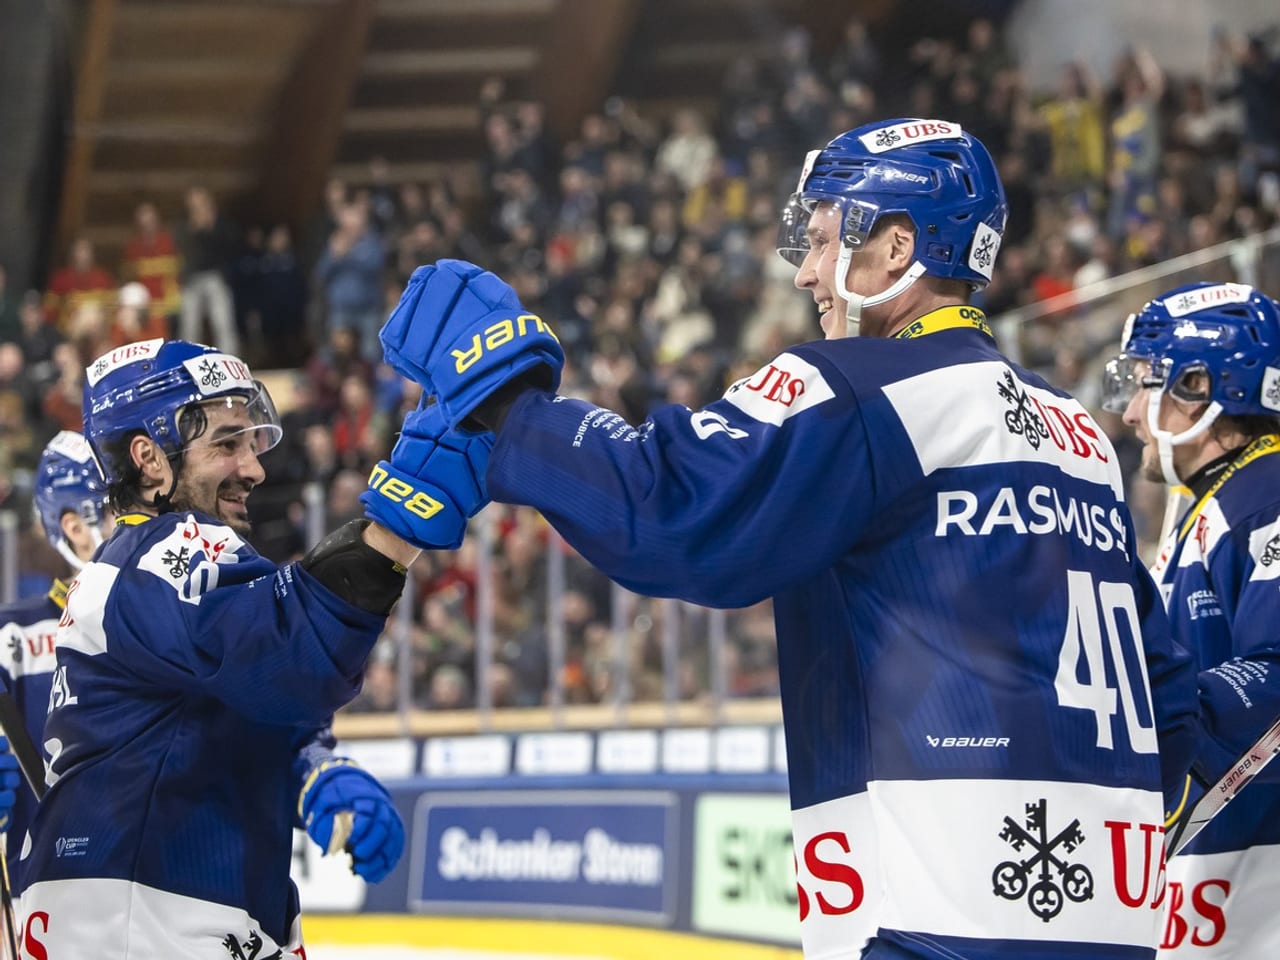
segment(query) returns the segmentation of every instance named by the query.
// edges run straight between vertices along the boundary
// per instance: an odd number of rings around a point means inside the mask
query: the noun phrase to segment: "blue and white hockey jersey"
[[[358,692],[365,658],[383,626],[385,618],[346,604],[295,563],[277,568],[226,526],[198,512],[128,517],[71,584],[57,636],[57,662],[45,735],[48,792],[37,810],[18,876],[25,935],[53,957],[95,957],[130,960],[183,957],[225,960],[229,956],[277,957],[300,946],[297,895],[289,873],[299,791],[311,767],[330,756],[327,728],[333,712]]]
[[[55,632],[65,604],[67,585],[56,579],[46,595],[31,598],[0,608],[0,681],[18,704],[28,733],[36,745],[41,744],[55,662]],[[18,790],[12,820],[8,830],[7,859],[11,877],[15,875],[18,853],[35,808],[35,798],[24,783]]]
[[[1280,715],[1280,454],[1280,435],[1262,436],[1198,485],[1196,500],[1165,541],[1152,571],[1167,602],[1175,638],[1192,652],[1199,670],[1199,691],[1206,735],[1194,767],[1205,782],[1216,782]],[[1280,898],[1280,770],[1275,763],[1263,770],[1170,864],[1169,913],[1161,955],[1184,957],[1280,957],[1280,923],[1275,914]]]
[[[533,391],[517,399],[498,437],[486,479],[494,500],[535,505],[580,552],[625,587],[715,606],[740,606],[774,595],[804,948],[807,958],[856,958],[871,937],[910,956],[948,958],[1147,958],[1155,954],[1163,864],[1163,790],[1181,782],[1198,734],[1193,671],[1186,651],[1174,650],[1159,596],[1137,557],[1113,448],[1082,406],[1000,355],[979,310],[952,306],[920,318],[895,339],[842,339],[802,345],[784,353],[703,410],[664,406],[638,429],[592,405]]]

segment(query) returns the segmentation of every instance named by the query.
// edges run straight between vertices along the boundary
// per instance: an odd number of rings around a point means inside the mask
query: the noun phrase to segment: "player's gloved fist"
[[[21,785],[21,775],[17,758],[11,751],[7,737],[0,735],[0,832],[7,831],[11,823],[13,810],[16,800],[16,791]]]
[[[360,497],[368,517],[408,542],[424,549],[456,549],[462,542],[468,520],[489,501],[483,480],[494,440],[492,434],[467,434],[448,430],[440,404],[421,405],[407,416],[389,461],[380,461],[369,477],[369,487]]]
[[[379,333],[386,361],[401,374],[420,383],[426,393],[436,395],[449,427],[457,427],[482,400],[503,384],[524,376],[535,385],[554,390],[559,384],[565,354],[548,324],[522,307],[514,290],[497,276],[466,261],[443,259],[414,271],[399,303]]]
[[[351,760],[335,759],[321,764],[309,777],[299,797],[299,815],[309,836],[329,855],[343,849],[350,853],[354,872],[369,882],[376,883],[385,878],[395,866],[403,852],[405,839],[402,821],[384,787],[374,778]]]

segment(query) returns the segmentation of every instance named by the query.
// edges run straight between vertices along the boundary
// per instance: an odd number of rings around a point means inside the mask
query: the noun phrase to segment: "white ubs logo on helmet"
[[[902,123],[880,128],[859,136],[859,140],[868,151],[877,154],[922,142],[943,139],[952,139],[960,137],[963,133],[961,126],[952,122],[937,120],[911,120]]]
[[[1253,288],[1249,285],[1233,283],[1226,283],[1183,292],[1165,302],[1165,307],[1171,317],[1179,317],[1225,303],[1244,303],[1250,300],[1254,292]]]
[[[61,431],[48,443],[47,450],[53,452],[80,463],[88,463],[92,458],[92,452],[83,435],[70,431]]]
[[[215,353],[202,355],[183,361],[184,366],[194,381],[201,394],[207,395],[223,393],[235,389],[253,389],[254,382],[248,365],[238,358],[230,355]]]
[[[165,340],[160,338],[137,342],[119,347],[101,356],[86,369],[86,379],[89,386],[94,386],[109,373],[127,364],[155,357]]]

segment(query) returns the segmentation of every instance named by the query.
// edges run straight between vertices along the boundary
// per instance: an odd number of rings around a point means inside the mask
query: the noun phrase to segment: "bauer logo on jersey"
[[[999,250],[1001,241],[1000,234],[986,223],[979,222],[976,228],[968,259],[968,266],[990,280],[992,276],[994,263]]]
[[[1225,283],[1217,285],[1186,291],[1166,301],[1165,306],[1170,316],[1176,318],[1215,306],[1228,303],[1247,303],[1254,294],[1253,288],[1248,285],[1233,283]]]
[[[207,523],[202,524],[189,516],[186,522],[176,527],[169,535],[152,546],[139,561],[138,567],[152,574],[175,590],[181,600],[197,606],[203,594],[217,587],[219,573],[217,564],[238,562],[236,553],[244,544],[229,527]]]
[[[754,419],[779,426],[788,418],[833,398],[834,392],[818,370],[795,354],[783,353],[763,368],[731,385],[726,392],[724,398]]]
[[[86,369],[86,379],[89,386],[95,386],[103,377],[124,365],[155,357],[165,341],[159,338],[123,345],[101,356]]]
[[[1261,405],[1271,410],[1280,412],[1280,369],[1268,365],[1265,370],[1262,382],[1260,401]]]
[[[223,393],[235,389],[254,389],[254,380],[247,364],[235,357],[223,354],[205,354],[183,361],[184,366],[192,377],[201,393],[207,395]]]
[[[963,132],[959,124],[938,120],[911,120],[904,123],[883,127],[860,136],[859,140],[868,151],[877,154],[922,142],[944,139],[952,139],[960,137]]]

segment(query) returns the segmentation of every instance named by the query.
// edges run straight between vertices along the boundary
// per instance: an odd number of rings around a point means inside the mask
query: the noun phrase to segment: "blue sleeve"
[[[359,691],[365,660],[386,619],[350,605],[326,589],[296,562],[279,568],[251,551],[221,554],[218,562],[194,563],[175,578],[156,565],[154,558],[175,540],[178,534],[149,538],[122,566],[103,613],[103,644],[121,669],[161,688],[182,690],[215,697],[246,717],[265,723],[319,727]]]
[[[1163,790],[1169,810],[1173,807],[1202,742],[1203,733],[1197,696],[1196,671],[1192,654],[1174,639],[1163,601],[1150,573],[1135,553],[1133,559],[1137,611],[1140,617],[1146,666],[1151,688],[1153,717],[1157,734]],[[1137,543],[1131,518],[1127,522],[1128,543]]]
[[[1230,658],[1218,663],[1200,665],[1200,701],[1207,733],[1199,765],[1207,777],[1217,780],[1280,715],[1280,564],[1267,549],[1280,530],[1280,520],[1273,515],[1240,521],[1209,553],[1208,574],[1228,625],[1231,641]]]
[[[516,401],[498,437],[486,477],[492,499],[535,506],[584,557],[623,586],[640,593],[678,597],[707,606],[732,607],[753,604],[830,567],[852,546],[874,509],[875,493],[866,432],[858,404],[847,384],[817,357],[786,353],[752,376],[730,387],[724,398],[697,412],[676,404],[662,407],[635,430],[614,413],[581,401],[529,390]]]

